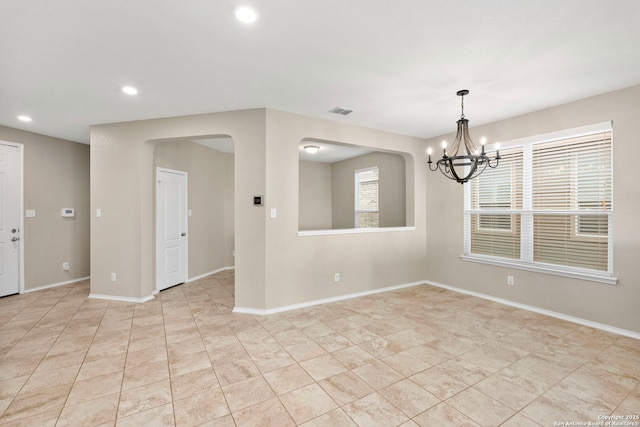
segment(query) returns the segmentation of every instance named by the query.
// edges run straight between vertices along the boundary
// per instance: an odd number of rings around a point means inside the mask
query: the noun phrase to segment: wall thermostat
[[[75,215],[75,210],[72,208],[63,208],[62,211],[62,217],[74,217]]]
[[[263,206],[263,196],[261,195],[254,195],[253,198],[253,205],[256,206]]]

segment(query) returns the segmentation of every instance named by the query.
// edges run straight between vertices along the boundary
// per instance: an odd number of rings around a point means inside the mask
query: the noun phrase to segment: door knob
[[[13,242],[19,241],[21,239],[18,237],[12,237],[11,240]]]
[[[181,234],[182,238],[183,237],[187,235],[187,234],[188,233],[184,232],[182,233]]]
[[[11,233],[16,233],[18,230],[14,228],[11,230]]]

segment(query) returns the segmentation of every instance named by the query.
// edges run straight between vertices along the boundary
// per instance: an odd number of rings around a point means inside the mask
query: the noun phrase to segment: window
[[[465,189],[465,248],[464,259],[506,265],[611,283],[616,283],[612,273],[612,150],[611,123],[606,123],[507,143],[501,153],[500,165],[495,169],[487,169]]]
[[[378,166],[369,168],[357,170],[355,172],[355,228],[364,228],[379,227],[379,210],[378,206],[379,192],[379,182],[378,177],[379,173]]]

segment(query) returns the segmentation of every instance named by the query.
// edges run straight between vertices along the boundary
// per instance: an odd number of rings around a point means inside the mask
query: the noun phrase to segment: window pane
[[[355,171],[355,182],[356,190],[355,199],[356,227],[379,227],[379,173],[378,166],[366,169]]]
[[[574,229],[581,216],[577,215],[534,215],[534,240],[533,244],[534,254],[534,261],[537,262],[607,271],[608,267],[608,239],[596,238],[576,235]],[[607,216],[594,220],[598,227],[603,227],[607,222]]]
[[[520,259],[520,215],[508,215],[470,214],[471,224],[471,252],[477,254],[488,255],[506,258],[516,259]],[[489,231],[481,229],[477,225],[483,222],[489,223]],[[505,228],[508,223],[509,228],[508,231],[495,231],[496,229]]]
[[[366,228],[379,227],[379,212],[360,212],[358,215],[358,227],[362,228]]]

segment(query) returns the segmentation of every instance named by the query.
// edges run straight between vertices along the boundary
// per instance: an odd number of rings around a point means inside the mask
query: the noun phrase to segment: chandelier
[[[496,153],[493,159],[489,158],[485,153],[485,147],[486,139],[482,137],[481,144],[481,153],[476,148],[468,133],[468,121],[464,115],[464,96],[469,94],[469,90],[461,90],[456,93],[461,97],[461,116],[457,123],[457,133],[450,152],[447,151],[447,144],[444,140],[442,144],[443,152],[442,158],[437,160],[435,168],[431,167],[433,163],[431,159],[432,149],[428,147],[428,164],[431,171],[441,170],[439,171],[448,178],[462,184],[480,175],[487,167],[493,168],[497,167],[500,159],[498,147],[496,143]],[[465,153],[458,155],[462,145]],[[492,164],[492,160],[496,161]]]

